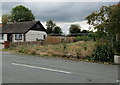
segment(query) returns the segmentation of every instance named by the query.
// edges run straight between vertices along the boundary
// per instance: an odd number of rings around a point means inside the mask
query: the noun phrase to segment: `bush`
[[[108,45],[104,44],[105,45],[98,45],[94,51],[93,54],[94,57],[93,58],[94,61],[109,62],[113,62],[114,60],[114,55],[112,47]]]
[[[23,48],[22,47],[19,51],[18,49],[18,52],[23,53],[27,50]]]
[[[88,36],[84,35],[85,36],[80,36],[76,37],[76,40],[74,41],[88,41],[92,40],[92,38]]]
[[[115,42],[114,45],[114,47],[115,53],[120,55],[120,40],[119,42]]]
[[[31,53],[32,55],[36,55],[38,53],[36,51],[32,51]]]

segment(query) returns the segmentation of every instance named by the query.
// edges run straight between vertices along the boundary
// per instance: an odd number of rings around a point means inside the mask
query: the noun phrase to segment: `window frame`
[[[15,40],[22,40],[22,34],[15,34]]]

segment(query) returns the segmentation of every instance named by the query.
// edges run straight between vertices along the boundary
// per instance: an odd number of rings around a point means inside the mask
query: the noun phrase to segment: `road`
[[[2,82],[5,83],[117,83],[118,75],[118,66],[116,65],[108,65],[93,63],[86,62],[80,61],[74,61],[66,60],[58,58],[36,57],[38,56],[23,55],[13,54],[12,54],[8,52],[3,52],[2,55]]]

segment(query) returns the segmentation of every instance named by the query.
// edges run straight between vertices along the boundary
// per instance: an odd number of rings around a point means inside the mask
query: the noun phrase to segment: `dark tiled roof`
[[[8,24],[2,27],[2,33],[25,33],[31,29],[33,29],[33,28],[38,22],[40,25],[40,29],[38,30],[45,31],[46,31],[42,24],[38,21],[29,21],[25,22],[19,22],[11,24]]]

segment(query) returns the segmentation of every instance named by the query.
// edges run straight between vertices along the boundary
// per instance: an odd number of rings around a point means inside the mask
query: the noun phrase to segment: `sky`
[[[36,19],[37,20],[41,21],[41,22],[44,26],[46,29],[45,23],[46,25],[46,21],[50,20],[50,19],[54,21],[56,24],[57,25],[61,27],[63,32],[66,34],[70,33],[69,32],[68,30],[71,24],[78,24],[80,25],[82,30],[84,29],[88,30],[89,28],[89,24],[88,26],[86,19],[85,21],[85,17],[92,13],[93,12],[97,10],[102,6],[107,6],[112,5],[118,3],[116,2],[2,2],[2,14],[9,14],[12,8],[14,8],[14,7],[19,5],[23,5],[31,10],[34,15]],[[0,18],[1,20],[1,16]]]

